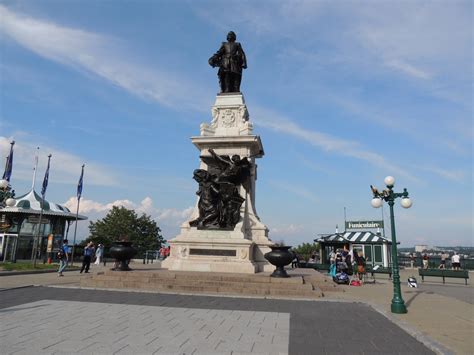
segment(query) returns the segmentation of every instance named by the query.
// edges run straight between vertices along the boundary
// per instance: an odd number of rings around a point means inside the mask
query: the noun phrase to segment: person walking
[[[58,252],[57,256],[59,260],[60,263],[58,271],[58,277],[60,277],[64,276],[63,273],[68,264],[68,241],[66,238],[63,242],[63,244]]]
[[[84,270],[86,272],[84,273],[89,273],[89,271],[91,260],[94,250],[94,246],[92,242],[91,242],[87,244],[87,245],[84,249],[84,253],[82,266],[80,272],[81,274]]]
[[[415,262],[415,258],[416,258],[414,254],[412,253],[410,253],[410,265],[411,269],[414,269]]]
[[[95,253],[96,260],[95,260],[94,264],[96,265],[100,265],[102,258],[104,254],[104,246],[101,244],[99,244],[97,249]]]
[[[294,257],[291,264],[291,268],[298,268],[299,260],[298,254],[294,253]]]

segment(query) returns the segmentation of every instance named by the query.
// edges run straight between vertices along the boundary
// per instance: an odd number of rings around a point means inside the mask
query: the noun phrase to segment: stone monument
[[[219,67],[219,78],[221,91],[211,109],[212,119],[210,123],[202,123],[200,127],[200,135],[191,138],[192,142],[200,152],[200,164],[199,169],[194,170],[194,178],[198,184],[197,191],[198,198],[190,220],[182,223],[180,235],[169,241],[171,248],[171,255],[162,263],[162,267],[171,270],[252,273],[263,271],[273,271],[273,267],[267,261],[264,256],[273,244],[268,237],[268,228],[260,221],[255,208],[255,194],[257,174],[256,159],[263,156],[264,152],[260,137],[253,134],[253,129],[243,95],[240,91],[241,75],[247,64],[242,47],[236,40],[235,32],[228,32],[228,42],[224,42],[218,52],[209,59],[209,65]]]

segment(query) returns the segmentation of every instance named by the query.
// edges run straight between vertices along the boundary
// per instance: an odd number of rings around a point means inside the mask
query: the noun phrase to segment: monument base
[[[193,227],[188,229],[188,233],[182,234],[170,241],[171,249],[171,255],[162,262],[162,267],[174,271],[194,271],[215,272],[238,273],[255,273],[265,271],[273,271],[273,267],[263,258],[260,255],[262,251],[271,250],[267,245],[258,245],[254,242],[248,239],[238,238],[239,234],[234,231],[199,230]],[[272,244],[268,240],[267,244]]]
[[[216,174],[221,174],[223,170],[235,171],[244,168],[239,163],[228,163],[234,155],[247,160],[248,176],[242,182],[240,174],[231,177],[240,181],[235,187],[243,201],[239,211],[239,222],[217,229],[213,226],[200,226],[199,230],[192,221],[199,219],[203,220],[207,211],[199,209],[199,197],[189,221],[182,223],[180,234],[169,242],[171,249],[171,255],[162,263],[162,267],[175,271],[196,271],[238,273],[255,273],[265,271],[271,272],[275,269],[264,257],[265,253],[270,252],[272,243],[268,236],[268,228],[260,221],[255,208],[255,196],[257,173],[256,159],[261,158],[264,154],[262,143],[259,136],[252,134],[253,127],[249,120],[249,115],[242,93],[233,93],[217,96],[212,110],[212,123],[202,123],[200,136],[191,137],[192,142],[200,152],[200,163],[199,170]],[[208,189],[211,196],[213,190],[207,187],[199,185],[198,195],[205,194]],[[214,206],[216,210],[223,211],[222,201]],[[214,160],[217,155],[224,159],[224,163],[220,160]],[[223,163],[226,167],[219,167]]]

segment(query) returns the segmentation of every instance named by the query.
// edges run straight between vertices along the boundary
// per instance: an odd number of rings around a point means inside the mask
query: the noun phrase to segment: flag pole
[[[37,149],[35,157],[35,162],[33,170],[33,175],[32,188],[30,189],[34,190],[35,185],[36,175],[38,163],[39,147],[37,147]]]
[[[36,236],[34,241],[33,254],[33,268],[37,267],[36,266],[36,262],[38,251],[41,226],[44,207],[45,195],[48,182],[49,178],[49,174],[50,160],[52,155],[50,153],[48,156],[48,163],[47,168],[44,179],[41,194],[42,192],[41,209],[40,214],[37,231]],[[36,171],[35,169],[35,173],[36,175]]]
[[[35,182],[36,178],[37,167],[38,165],[39,147],[37,147],[36,150],[34,162],[33,172],[32,185],[31,190],[34,193]],[[33,243],[32,258],[34,261],[34,266],[36,263],[36,250],[35,252],[36,246],[36,236],[34,236]],[[42,213],[42,205],[41,207],[41,211],[40,216]]]
[[[78,217],[79,208],[82,191],[83,178],[84,168],[85,164],[82,165],[81,175],[78,183],[77,192],[77,206],[76,213],[75,226],[74,233],[72,250],[71,259],[71,266],[73,265],[74,259],[75,247],[77,231]]]

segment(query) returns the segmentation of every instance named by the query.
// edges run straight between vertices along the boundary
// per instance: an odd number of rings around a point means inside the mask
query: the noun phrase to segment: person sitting
[[[308,263],[316,263],[316,257],[313,253],[313,256],[312,254],[308,261]]]

